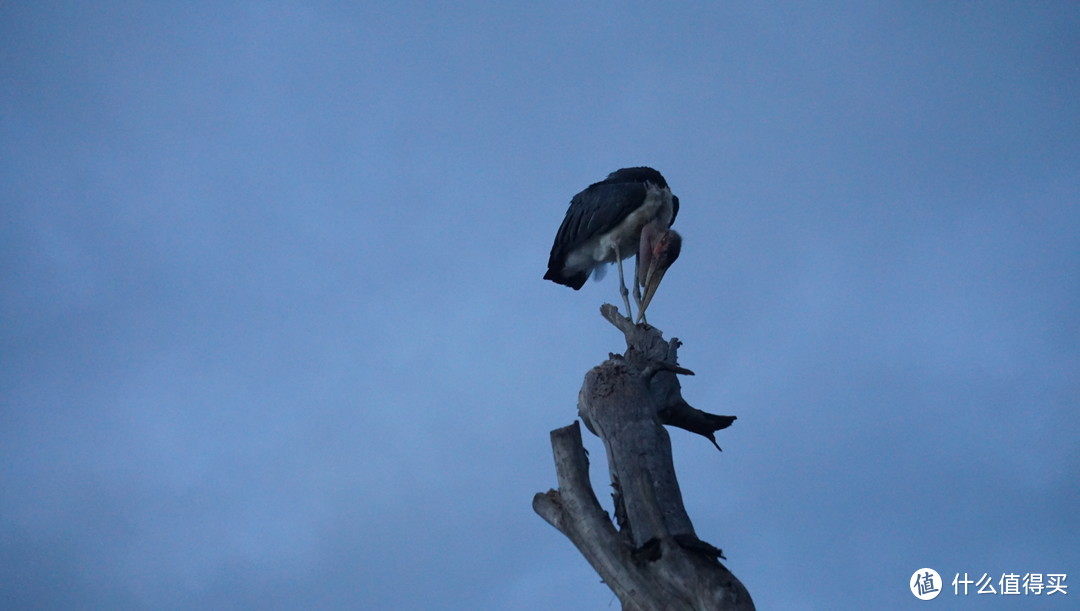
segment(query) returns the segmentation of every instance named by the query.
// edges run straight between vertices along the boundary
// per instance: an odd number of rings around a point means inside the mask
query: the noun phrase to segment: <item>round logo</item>
[[[930,600],[936,598],[941,592],[943,585],[940,575],[935,570],[928,568],[923,568],[914,572],[909,581],[910,590],[914,596],[921,600]]]

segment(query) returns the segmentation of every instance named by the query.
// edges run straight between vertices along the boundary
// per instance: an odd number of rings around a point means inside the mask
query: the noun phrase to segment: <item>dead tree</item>
[[[684,507],[673,464],[669,438],[664,423],[700,434],[716,444],[714,432],[729,426],[736,417],[714,415],[693,408],[683,400],[677,374],[693,374],[677,365],[678,339],[664,340],[659,330],[646,324],[635,325],[622,317],[613,305],[602,306],[601,314],[624,333],[628,349],[624,355],[611,354],[608,360],[588,372],[578,397],[579,416],[589,429],[601,438],[605,446],[613,490],[616,526],[599,504],[589,481],[588,462],[578,423],[550,432],[559,488],[534,495],[533,510],[572,541],[622,603],[623,611],[750,610],[755,608],[746,587],[720,562],[722,551],[698,538]]]

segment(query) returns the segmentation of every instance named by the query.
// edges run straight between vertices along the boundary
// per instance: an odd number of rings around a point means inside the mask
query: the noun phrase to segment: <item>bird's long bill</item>
[[[664,266],[658,266],[659,257],[653,257],[649,265],[643,285],[644,292],[642,302],[639,311],[639,321],[642,319],[646,310],[662,280],[668,268]]]

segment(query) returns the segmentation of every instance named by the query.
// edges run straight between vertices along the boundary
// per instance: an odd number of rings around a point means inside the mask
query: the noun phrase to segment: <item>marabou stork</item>
[[[552,247],[545,279],[579,290],[592,272],[602,276],[602,265],[613,262],[617,264],[620,281],[620,294],[627,310],[627,318],[633,321],[621,261],[637,253],[634,294],[638,309],[638,323],[645,321],[645,311],[669,266],[676,260],[681,249],[681,236],[669,229],[679,211],[679,201],[658,171],[647,166],[621,169],[611,173],[605,180],[593,184],[573,197]]]

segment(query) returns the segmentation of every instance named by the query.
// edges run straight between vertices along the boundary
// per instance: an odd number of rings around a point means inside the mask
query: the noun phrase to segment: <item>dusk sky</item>
[[[577,292],[542,279],[552,241],[572,195],[620,167],[648,165],[660,170],[681,202],[682,252],[649,308],[649,322],[682,341],[683,395],[694,407],[739,418],[718,436],[722,454],[701,437],[673,429],[674,460],[688,512],[700,537],[720,548],[761,609],[1077,609],[1080,585],[1080,2],[545,2],[0,2],[0,607],[7,609],[139,609],[604,610],[620,604],[570,542],[531,510],[532,496],[556,485],[548,431],[573,423],[584,373],[624,346],[621,334],[599,316],[599,305],[619,302],[615,270]],[[1066,574],[1067,594],[954,594],[949,581],[983,576]],[[907,588],[913,572],[927,566],[945,577],[945,590],[935,601],[919,602]],[[603,446],[586,432],[597,496],[611,509]]]

